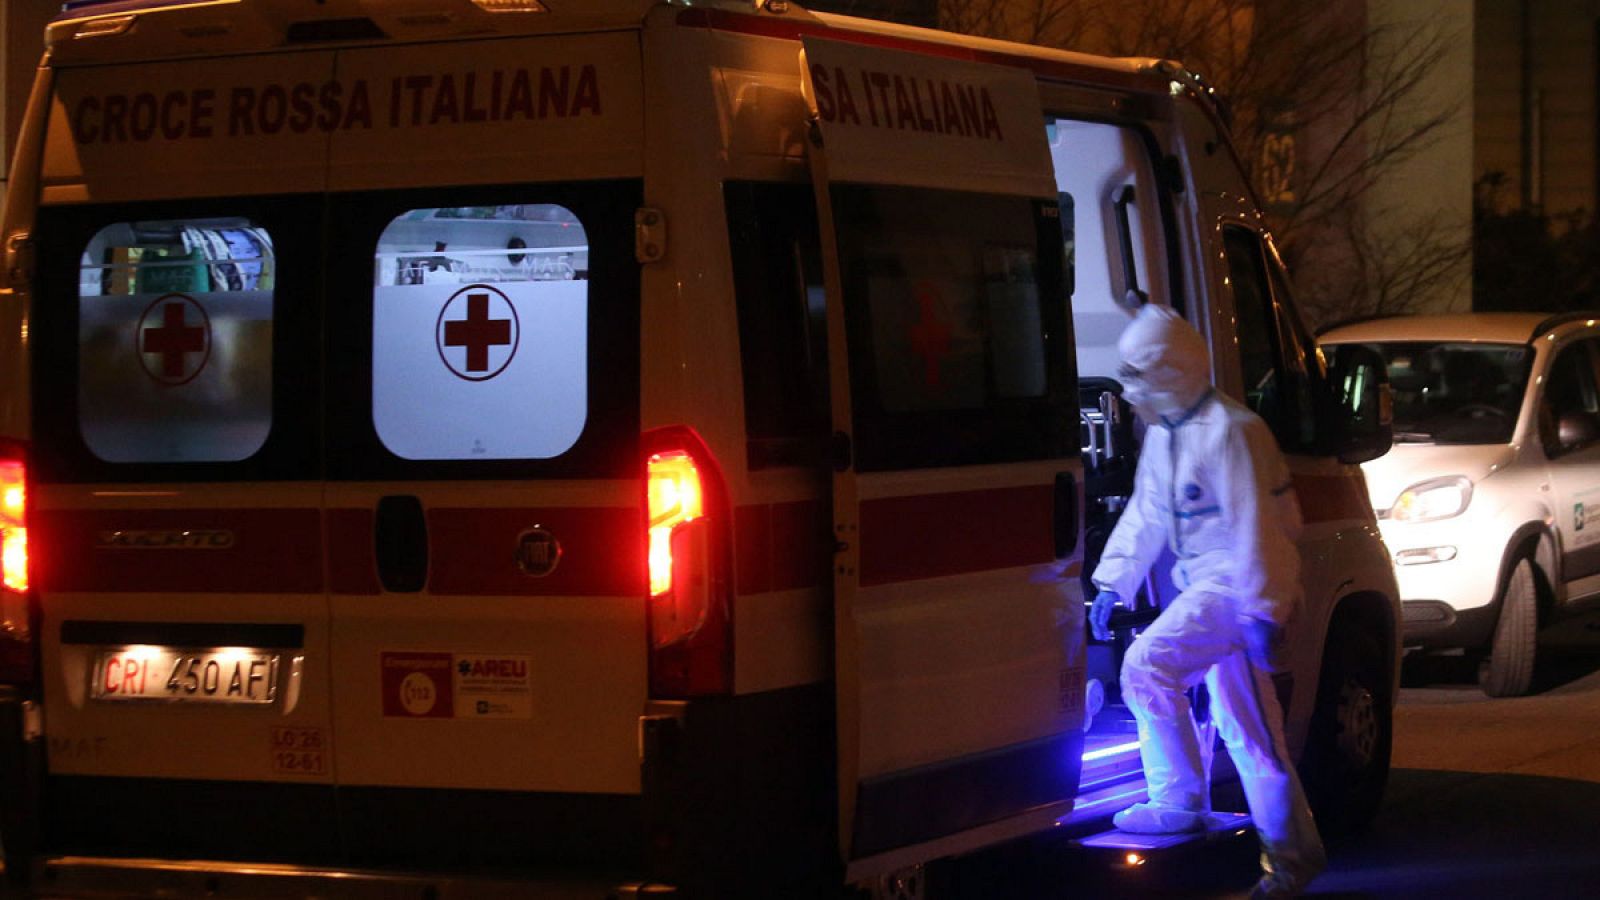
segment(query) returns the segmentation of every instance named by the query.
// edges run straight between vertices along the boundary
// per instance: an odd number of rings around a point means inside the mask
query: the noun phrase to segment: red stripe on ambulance
[[[375,595],[381,593],[381,584],[376,566],[374,546],[375,511],[369,508],[334,508],[327,511],[329,567],[329,589],[336,594],[359,595]]]
[[[793,502],[739,506],[735,512],[735,543],[737,592],[747,594],[817,587],[829,578],[831,551],[830,525],[824,505],[816,501]]]
[[[34,559],[36,577],[44,590],[118,593],[148,591],[238,593],[315,593],[323,591],[323,564],[320,517],[316,509],[211,508],[207,509],[111,510],[42,510],[35,515],[34,526],[42,537],[36,544],[42,550]]]
[[[868,500],[860,503],[860,585],[869,586],[1053,562],[1053,485],[1030,486]]]
[[[639,509],[628,507],[565,507],[557,508],[434,508],[427,512],[430,553],[428,591],[436,595],[489,595],[644,596],[647,589],[643,516]],[[524,572],[517,562],[517,551],[523,534],[534,529],[546,531],[560,543],[560,560],[548,575],[536,577]]]

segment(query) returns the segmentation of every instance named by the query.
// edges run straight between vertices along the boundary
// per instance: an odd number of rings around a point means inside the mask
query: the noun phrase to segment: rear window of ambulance
[[[634,254],[633,214],[642,200],[637,180],[43,207],[36,296],[30,321],[32,414],[40,477],[47,482],[93,483],[235,480],[394,480],[628,477],[636,471],[639,424],[639,269]]]
[[[374,259],[372,417],[379,438],[387,450],[406,460],[549,459],[569,450],[583,431],[587,415],[589,244],[583,224],[571,210],[558,204],[509,205],[412,209],[392,219],[379,237]]]
[[[79,205],[46,205],[39,210],[38,232],[52,238],[39,244],[36,282],[28,327],[36,471],[43,482],[140,482],[317,478],[322,468],[321,239],[324,232],[322,205],[315,196],[264,196]]]
[[[116,222],[100,228],[83,248],[78,280],[78,426],[89,451],[106,462],[232,462],[249,458],[262,447],[272,426],[272,358],[275,263],[271,233],[244,217]]]
[[[631,477],[638,472],[639,396],[639,265],[635,257],[634,213],[642,203],[640,182],[629,180],[418,188],[330,194],[326,281],[328,477],[334,480],[543,479]]]

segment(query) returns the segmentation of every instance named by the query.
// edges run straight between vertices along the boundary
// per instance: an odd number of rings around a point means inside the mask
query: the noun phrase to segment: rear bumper
[[[425,788],[376,787],[51,775],[44,778],[40,845],[46,858],[213,860],[225,864],[273,863],[312,868],[400,871],[630,871],[642,876],[641,798],[637,795],[597,795]]]
[[[58,857],[39,860],[32,875],[33,896],[55,898],[159,897],[184,898],[322,898],[333,896],[354,900],[425,897],[440,900],[535,898],[542,900],[597,900],[638,896],[673,896],[673,890],[664,886],[626,888],[623,876],[597,874],[554,876],[546,874],[507,873],[496,878],[450,874],[411,874],[273,864],[123,859],[84,857]]]
[[[44,775],[42,740],[17,740],[25,731],[15,726],[0,734],[0,778],[9,788],[0,803],[12,894],[44,897],[393,897],[408,900],[458,897],[623,898],[672,895],[672,885],[693,896],[817,897],[839,885],[833,778],[832,685],[825,683],[764,693],[669,704],[671,712],[641,718],[642,794],[592,795]],[[0,704],[0,726],[20,720],[22,704]],[[18,796],[45,798],[13,805],[12,781]]]

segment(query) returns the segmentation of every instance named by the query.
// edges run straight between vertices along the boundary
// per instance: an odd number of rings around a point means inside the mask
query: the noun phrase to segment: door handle
[[[1075,476],[1070,471],[1056,474],[1054,486],[1053,537],[1054,554],[1056,559],[1065,558],[1073,552],[1077,545],[1078,533],[1078,494]]]
[[[374,553],[382,588],[389,592],[412,593],[421,591],[426,584],[429,564],[429,545],[425,513],[419,498],[409,495],[390,495],[380,499],[377,508],[374,532]]]

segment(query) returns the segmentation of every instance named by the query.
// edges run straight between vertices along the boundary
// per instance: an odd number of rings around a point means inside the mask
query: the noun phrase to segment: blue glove
[[[1089,620],[1093,637],[1098,640],[1105,641],[1112,639],[1112,633],[1109,627],[1109,622],[1113,609],[1121,604],[1121,597],[1115,591],[1101,590],[1092,602],[1089,614]]]
[[[1249,659],[1256,668],[1266,672],[1275,672],[1281,670],[1283,643],[1283,629],[1275,623],[1267,620],[1255,618],[1242,618],[1240,622]]]

